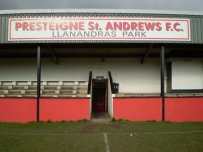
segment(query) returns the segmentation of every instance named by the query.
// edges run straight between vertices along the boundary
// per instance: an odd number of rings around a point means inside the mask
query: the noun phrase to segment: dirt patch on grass
[[[94,131],[98,126],[100,124],[90,123],[82,127],[77,131],[80,133],[90,133],[94,132]]]
[[[108,126],[112,129],[116,131],[118,131],[125,132],[129,130],[124,126],[124,125],[116,123],[109,123]]]

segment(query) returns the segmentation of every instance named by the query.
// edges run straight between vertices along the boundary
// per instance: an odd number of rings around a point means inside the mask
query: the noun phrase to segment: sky
[[[192,11],[199,11],[203,12],[203,0],[0,0],[0,10],[17,9],[70,9],[68,8],[77,9],[92,9],[96,8],[105,9],[146,9],[167,10],[171,10]]]

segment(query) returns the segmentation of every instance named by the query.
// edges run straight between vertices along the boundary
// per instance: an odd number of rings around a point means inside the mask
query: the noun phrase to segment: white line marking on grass
[[[83,136],[92,135],[101,135],[101,133],[12,133],[4,132],[0,132],[0,135],[7,135],[22,136],[76,136],[74,135],[80,136],[85,135]]]
[[[108,141],[108,137],[107,133],[102,134],[104,135],[104,139],[106,152],[110,152],[109,142]]]
[[[101,133],[65,133],[67,132],[61,133],[18,133],[12,132],[14,133],[10,132],[0,132],[0,135],[6,135],[23,136],[66,136],[70,135],[70,136],[74,135],[75,137],[75,135],[79,136],[84,135],[101,135]],[[180,131],[174,132],[176,131],[172,132],[133,132],[117,133],[108,133],[110,135],[131,135],[129,136],[136,135],[146,135],[163,134],[188,134],[199,133],[203,133],[203,131],[198,131],[198,130],[196,131]],[[104,137],[108,139],[107,133],[104,133]]]
[[[132,133],[135,134],[143,134],[148,135],[161,134],[186,134],[199,133],[203,133],[203,131],[190,131],[186,132],[182,131],[183,132],[180,131],[178,132],[149,132],[143,133],[145,132],[141,133]]]
[[[203,133],[203,131],[186,131],[188,132],[181,131],[183,132],[180,131],[178,132],[132,132],[126,133],[128,132],[124,133],[109,133],[107,134],[114,135],[131,135],[129,136],[138,135],[149,135],[164,134],[188,134],[201,133],[199,134]]]

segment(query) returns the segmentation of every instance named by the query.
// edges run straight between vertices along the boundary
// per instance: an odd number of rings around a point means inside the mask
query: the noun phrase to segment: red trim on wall
[[[34,121],[36,121],[36,99],[34,98],[0,98],[0,122],[17,122],[24,123]]]
[[[203,121],[203,98],[165,98],[165,115],[166,121],[173,121],[177,122],[190,121],[194,122]]]
[[[90,99],[88,98],[65,98],[41,98],[40,101],[40,121],[73,121],[84,120],[89,120],[90,118]]]
[[[125,120],[136,121],[161,121],[162,117],[162,99],[160,98],[114,98],[113,100],[113,104],[114,118],[117,120],[121,119]]]

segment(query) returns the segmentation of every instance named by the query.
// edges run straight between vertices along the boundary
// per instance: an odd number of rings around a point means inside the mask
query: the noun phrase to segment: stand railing
[[[118,93],[119,85],[118,83],[113,82],[113,79],[110,71],[108,71],[108,73],[110,81],[111,90],[112,94]]]
[[[90,71],[89,74],[88,89],[88,94],[92,93],[91,92],[91,87],[92,83],[91,85],[92,81],[92,71]]]

